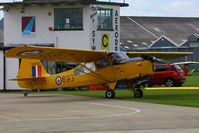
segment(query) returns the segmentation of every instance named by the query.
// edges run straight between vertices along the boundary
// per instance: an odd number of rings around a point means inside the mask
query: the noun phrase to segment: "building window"
[[[83,29],[83,9],[81,8],[55,8],[54,11],[54,15],[55,13],[54,17],[55,21],[54,19],[54,28],[57,29]]]
[[[98,14],[98,29],[101,30],[112,30],[113,29],[112,26],[112,9],[104,9],[100,8],[102,9],[98,9],[97,16]]]

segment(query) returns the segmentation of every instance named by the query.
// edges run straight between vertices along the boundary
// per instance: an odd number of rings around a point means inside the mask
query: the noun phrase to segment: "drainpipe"
[[[3,91],[6,91],[6,60],[4,54],[5,56],[5,50],[3,50]]]

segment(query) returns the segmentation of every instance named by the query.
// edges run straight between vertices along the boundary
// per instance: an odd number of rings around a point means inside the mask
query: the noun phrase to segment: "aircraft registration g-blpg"
[[[164,60],[169,60],[193,54],[194,53],[188,53],[152,52],[114,52],[100,51],[84,50],[70,49],[43,47],[24,46],[20,47],[14,48],[6,52],[5,56],[13,58],[22,58],[21,62],[20,67],[17,78],[11,80],[17,80],[20,87],[35,90],[39,89],[41,90],[58,88],[71,87],[90,86],[90,85],[109,88],[104,95],[108,98],[115,98],[115,92],[114,90],[116,85],[119,84],[125,85],[134,93],[134,97],[139,98],[143,96],[142,90],[134,87],[134,84],[146,79],[154,73],[154,62],[161,62],[160,58]],[[51,75],[48,74],[40,61],[40,60],[53,61],[70,62],[74,62],[80,65],[79,66],[71,70],[62,73]],[[26,96],[28,93],[23,94]]]

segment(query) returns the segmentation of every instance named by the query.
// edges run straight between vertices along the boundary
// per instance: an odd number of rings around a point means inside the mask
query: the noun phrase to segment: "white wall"
[[[102,38],[102,34],[109,34],[109,51],[119,51],[120,49],[120,7],[118,6],[96,5],[91,5],[90,8],[91,9],[90,13],[92,17],[93,18],[90,18],[91,31],[90,32],[90,47],[95,46],[97,50],[102,50],[101,45]],[[113,18],[113,29],[112,31],[104,30],[98,30],[97,27],[98,27],[97,20],[97,13],[96,15],[97,10],[92,10],[92,7],[98,8],[113,9],[113,14],[112,12]],[[117,29],[116,27],[117,24]],[[95,20],[92,20],[93,19]]]
[[[97,50],[101,50],[101,33],[108,33],[110,38],[109,43],[110,44],[109,51],[116,51],[116,43],[119,51],[120,43],[119,44],[120,36],[120,6],[100,5],[77,5],[71,7],[83,7],[83,31],[76,30],[58,31],[49,31],[48,27],[54,27],[54,8],[67,8],[72,6],[29,6],[24,9],[24,13],[19,12],[21,11],[20,7],[9,9],[8,12],[3,12],[5,13],[4,22],[5,20],[4,29],[5,29],[4,34],[4,40],[5,45],[14,44],[36,44],[40,43],[47,44],[51,43],[56,45],[57,47],[64,48],[87,49],[92,49],[92,46],[95,45]],[[103,31],[97,30],[97,14],[93,18],[91,17],[96,11],[92,11],[92,7],[104,8],[109,9],[113,9],[113,31]],[[21,22],[22,16],[36,16],[36,36],[32,37],[25,37],[22,34],[22,26]],[[95,41],[93,44],[93,31],[95,31]],[[118,31],[116,31],[116,16],[117,20]],[[50,17],[48,14],[50,11],[52,14]],[[118,16],[115,15],[117,10]],[[92,19],[95,19],[93,24]],[[117,34],[117,38],[114,36]]]
[[[90,43],[89,36],[90,32],[89,19],[89,6],[83,6],[77,5],[79,6],[72,6],[75,7],[83,7],[83,26],[84,30],[83,31],[75,30],[77,31],[72,30],[62,31],[49,31],[48,27],[54,27],[54,8],[66,8],[69,6],[58,6],[60,7],[52,6],[29,6],[25,8],[24,13],[20,13],[21,9],[19,7],[10,9],[9,10],[8,12],[4,12],[5,14],[4,23],[5,21],[4,27],[5,31],[4,32],[4,41],[5,45],[14,44],[36,44],[40,43],[47,44],[51,43],[56,44],[59,46],[57,47],[68,48],[69,48],[89,49],[89,41]],[[22,26],[21,22],[22,16],[35,16],[36,18],[36,36],[34,37],[24,37],[22,34]],[[51,12],[52,14],[50,17],[47,12]]]
[[[3,51],[0,50],[0,90],[4,89],[3,88]]]
[[[60,48],[88,49],[92,49],[92,45],[93,45],[95,45],[97,50],[101,50],[101,33],[109,33],[109,40],[110,44],[109,51],[115,51],[115,50],[119,51],[120,45],[120,41],[119,43],[120,37],[120,6],[92,5],[79,5],[71,6],[73,5],[67,6],[68,5],[62,6],[38,6],[34,5],[26,7],[25,6],[24,13],[20,13],[22,9],[18,6],[19,7],[13,7],[8,10],[8,12],[4,12],[4,45],[17,44],[47,44],[51,43]],[[67,7],[71,8],[72,7],[83,7],[83,31],[76,30],[58,31],[49,31],[48,27],[54,27],[54,8],[67,8]],[[113,9],[113,31],[101,31],[97,30],[97,15],[94,16],[95,23],[92,23],[92,20],[91,16],[93,13],[92,7],[97,6],[102,8]],[[7,80],[11,78],[16,78],[18,70],[19,65],[18,59],[6,59],[7,76],[6,87],[8,89],[19,89],[17,82]],[[24,37],[22,34],[22,16],[36,16],[36,35],[31,37]],[[116,10],[118,14],[118,18],[117,22],[118,30],[116,32],[115,15]],[[94,44],[92,40],[93,38],[93,31],[95,31],[95,40]],[[117,32],[118,36],[116,39],[115,35]],[[53,13],[49,16],[48,14],[49,12]],[[117,50],[116,47],[116,41],[118,41],[117,44]]]
[[[17,78],[19,65],[19,59],[7,58],[6,59],[6,89],[13,90],[20,89],[22,89],[18,86],[17,81],[9,81],[9,79]]]

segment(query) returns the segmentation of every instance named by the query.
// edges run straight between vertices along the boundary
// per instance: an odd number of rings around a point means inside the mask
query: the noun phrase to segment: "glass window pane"
[[[55,29],[82,29],[83,27],[83,9],[81,8],[56,8],[54,9],[55,17],[54,15],[55,20],[54,21],[54,25]]]
[[[98,29],[112,29],[112,9],[98,9],[98,13],[97,11],[98,15]]]

